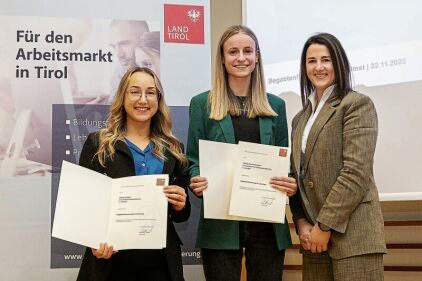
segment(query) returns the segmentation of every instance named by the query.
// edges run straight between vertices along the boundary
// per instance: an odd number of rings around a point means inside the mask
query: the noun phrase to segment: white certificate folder
[[[244,142],[239,142],[238,147],[238,156],[235,167],[229,211],[229,214],[253,218],[260,220],[284,223],[285,215],[285,208],[287,201],[287,197],[285,193],[277,190],[270,186],[270,181],[273,176],[288,176],[290,165],[290,150],[285,147],[280,147],[268,145]]]
[[[237,145],[204,140],[199,140],[200,174],[208,179],[208,188],[204,190],[203,196],[204,212],[204,218],[211,219],[246,221],[257,221],[277,223],[284,223],[286,202],[287,198],[285,194],[272,188],[269,183],[272,176],[288,176],[290,164],[289,158],[290,148],[242,142]]]
[[[86,168],[67,162],[63,161],[56,204],[52,234],[53,237],[97,249],[102,242],[113,246],[114,250],[135,249],[161,249],[166,247],[167,219],[168,202],[162,188],[168,185],[168,175],[155,175],[137,176],[114,179]]]

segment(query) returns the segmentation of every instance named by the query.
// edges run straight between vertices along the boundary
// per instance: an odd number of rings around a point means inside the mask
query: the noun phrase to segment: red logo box
[[[287,155],[287,149],[285,149],[281,148],[280,150],[279,148],[279,156],[284,157],[288,156]]]
[[[204,6],[188,5],[164,4],[164,42],[195,44],[204,44]]]

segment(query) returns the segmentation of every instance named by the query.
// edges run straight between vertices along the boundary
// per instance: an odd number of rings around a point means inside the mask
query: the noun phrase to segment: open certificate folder
[[[168,185],[168,175],[155,175],[137,176],[114,179],[80,166],[63,161],[55,212],[52,235],[54,237],[96,249],[105,242],[116,250],[131,249],[160,249],[166,247],[167,220],[167,212],[168,202],[162,188]]]

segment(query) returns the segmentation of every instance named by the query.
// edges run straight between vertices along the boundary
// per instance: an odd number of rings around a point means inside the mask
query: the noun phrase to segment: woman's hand
[[[279,176],[281,177],[272,177],[270,181],[270,185],[274,188],[285,193],[288,197],[292,196],[296,193],[297,189],[296,179],[289,177]]]
[[[314,253],[320,253],[328,250],[328,243],[331,236],[331,231],[322,231],[319,227],[317,222],[313,227],[311,233],[310,232],[311,252]]]
[[[183,188],[176,185],[171,185],[164,188],[164,192],[167,198],[168,202],[172,205],[173,209],[177,211],[181,211],[185,206],[186,202],[186,198],[187,196],[185,191]]]
[[[311,250],[311,241],[310,243],[311,232],[313,228],[313,225],[309,223],[306,219],[300,219],[296,222],[297,226],[300,243],[303,248],[304,249],[308,251]]]
[[[96,258],[103,259],[110,259],[113,253],[115,253],[118,251],[113,251],[113,246],[108,246],[107,243],[100,243],[100,245],[99,249],[95,249],[91,248],[92,253]]]
[[[208,187],[208,183],[206,178],[204,177],[198,176],[194,176],[196,177],[192,177],[190,181],[190,188],[195,195],[199,197],[203,195],[203,191]]]

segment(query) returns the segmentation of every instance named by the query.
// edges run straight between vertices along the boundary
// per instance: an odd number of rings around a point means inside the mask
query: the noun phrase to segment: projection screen
[[[252,0],[243,0],[244,23],[253,29],[259,39],[265,71],[267,91],[285,99],[289,122],[301,108],[299,85],[299,62],[301,50],[307,38],[317,32],[326,32],[334,34],[343,44],[352,66],[354,86],[355,90],[371,97],[375,104],[379,120],[379,132],[376,150],[374,172],[381,199],[385,201],[400,200],[422,200],[422,165],[421,132],[422,111],[419,107],[422,103],[422,34],[419,29],[422,24],[422,4],[418,1],[395,1],[391,0],[381,1],[368,0],[340,1],[328,0],[315,2],[305,1],[270,0],[266,1]]]

